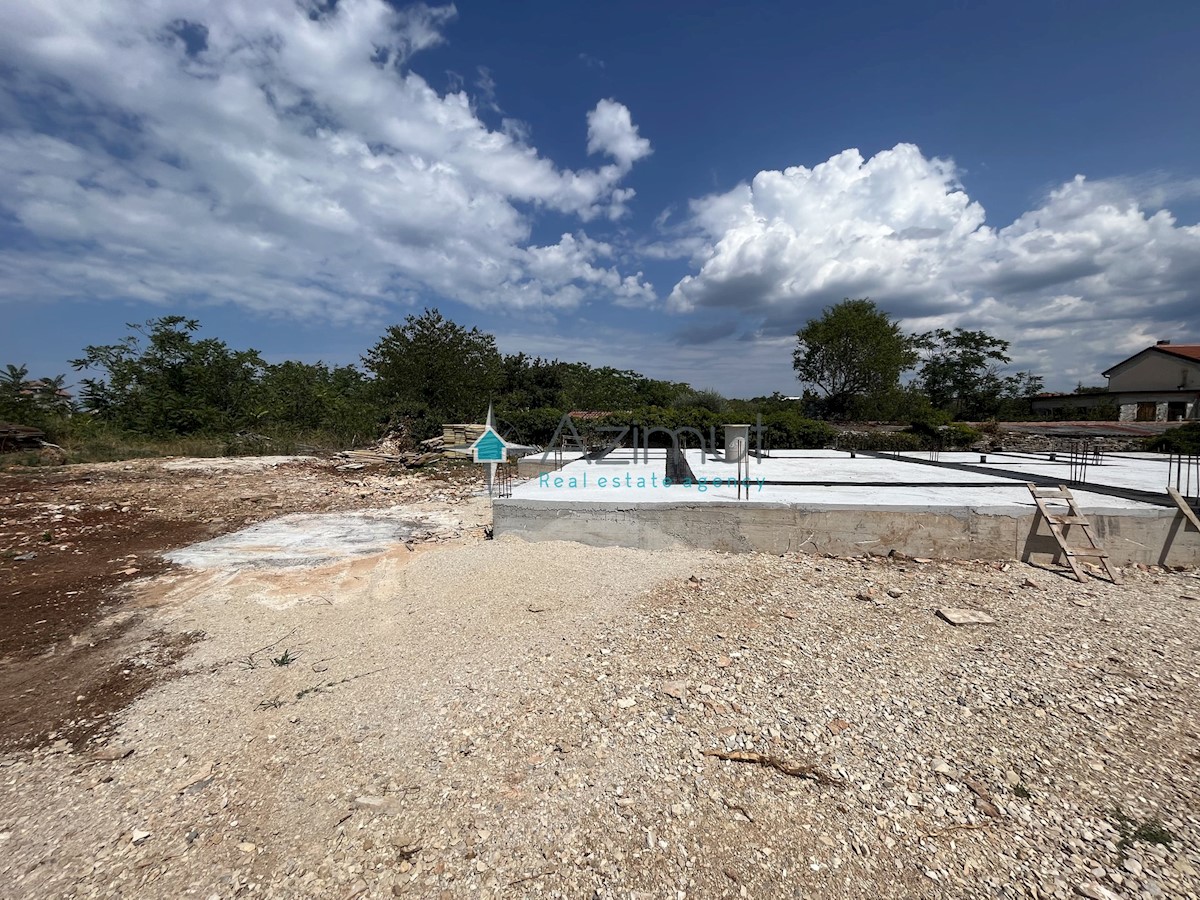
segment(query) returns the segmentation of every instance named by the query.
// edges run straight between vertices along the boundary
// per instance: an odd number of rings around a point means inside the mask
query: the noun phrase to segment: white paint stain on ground
[[[271,569],[319,566],[387,552],[412,539],[423,539],[431,535],[450,537],[456,535],[463,523],[446,512],[425,512],[406,507],[395,507],[390,509],[340,513],[287,515],[165,554],[169,561],[195,569]]]

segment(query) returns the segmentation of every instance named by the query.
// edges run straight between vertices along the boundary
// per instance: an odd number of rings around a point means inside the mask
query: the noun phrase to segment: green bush
[[[981,432],[964,423],[937,424],[927,421],[914,422],[905,433],[915,436],[919,440],[921,449],[962,449],[970,446],[984,437]]]
[[[516,410],[500,410],[495,413],[498,430],[510,441],[537,446],[548,446],[562,418],[563,413],[561,409],[547,407],[534,409]]]
[[[1200,422],[1190,422],[1147,440],[1146,445],[1149,450],[1167,453],[1200,454]]]
[[[666,447],[673,441],[669,433],[681,429],[693,429],[703,436],[706,447],[714,437],[717,448],[723,447],[725,425],[736,418],[701,406],[681,407],[647,406],[623,412],[615,412],[593,419],[572,419],[571,423],[587,446],[604,447],[617,437],[617,432],[605,429],[630,428],[622,441],[628,447],[633,441],[632,427],[638,427],[638,446],[645,446],[646,429],[650,428],[649,441],[651,447]],[[837,432],[825,423],[809,419],[792,410],[779,410],[763,414],[764,447],[796,449],[810,449],[830,446]],[[539,446],[549,446],[565,412],[557,408],[497,412],[497,423],[502,433],[511,440]],[[685,432],[682,439],[685,447],[697,447],[699,442],[694,433]],[[744,422],[753,425],[757,419],[755,413],[741,417]],[[564,436],[571,437],[570,432],[564,427]]]
[[[768,429],[766,435],[770,448],[787,449],[819,449],[831,446],[838,435],[836,430],[824,422],[806,418],[796,412],[784,411],[764,414],[763,425]]]
[[[844,432],[838,435],[835,444],[836,449],[844,450],[869,451],[880,452],[915,451],[923,449],[926,445],[919,436],[910,432],[884,432]]]

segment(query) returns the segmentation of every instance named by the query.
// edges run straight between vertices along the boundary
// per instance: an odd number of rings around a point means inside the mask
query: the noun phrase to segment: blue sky
[[[354,362],[387,326],[428,305],[497,334],[502,349],[628,368],[741,396],[799,390],[789,367],[795,329],[843,296],[870,296],[910,328],[980,327],[1012,341],[1014,362],[1066,390],[1159,337],[1200,342],[1200,128],[1193,93],[1200,80],[1200,8],[1188,3],[575,4],[462,2],[453,7],[390,5],[380,0],[138,3],[0,2],[0,362],[27,363],[36,374],[61,372],[85,344],[118,340],[126,323],[177,312],[201,319],[206,334],[280,358]]]

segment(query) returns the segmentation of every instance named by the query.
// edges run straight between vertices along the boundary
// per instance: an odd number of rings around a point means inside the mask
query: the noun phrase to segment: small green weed
[[[1169,846],[1175,839],[1174,835],[1156,816],[1140,822],[1124,813],[1119,807],[1115,807],[1107,813],[1116,825],[1121,837],[1117,844],[1120,849],[1126,849],[1136,842]]]
[[[278,667],[284,667],[288,666],[298,658],[298,654],[295,655],[291,654],[290,649],[286,649],[280,656],[271,659],[272,665]]]
[[[1131,841],[1140,841],[1144,843],[1168,846],[1174,841],[1175,837],[1167,827],[1156,818],[1152,818],[1140,824],[1129,837]]]
[[[310,694],[322,692],[326,687],[322,684],[317,684],[300,690],[296,694],[296,699],[299,700]]]

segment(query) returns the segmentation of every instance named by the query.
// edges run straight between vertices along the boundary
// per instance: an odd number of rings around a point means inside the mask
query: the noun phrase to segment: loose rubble
[[[1200,891],[1200,791],[1197,786],[1200,617],[1195,574],[1129,567],[1122,585],[1075,581],[1022,564],[660,552],[483,540],[385,555],[368,571],[347,563],[326,601],[278,609],[262,599],[291,575],[281,571],[233,581],[209,573],[171,574],[144,586],[159,627],[206,635],[187,652],[183,675],[140,696],[108,739],[10,752],[0,759],[0,877],[7,896],[529,897],[1195,897]],[[934,613],[964,602],[987,610],[994,625],[951,627]]]

